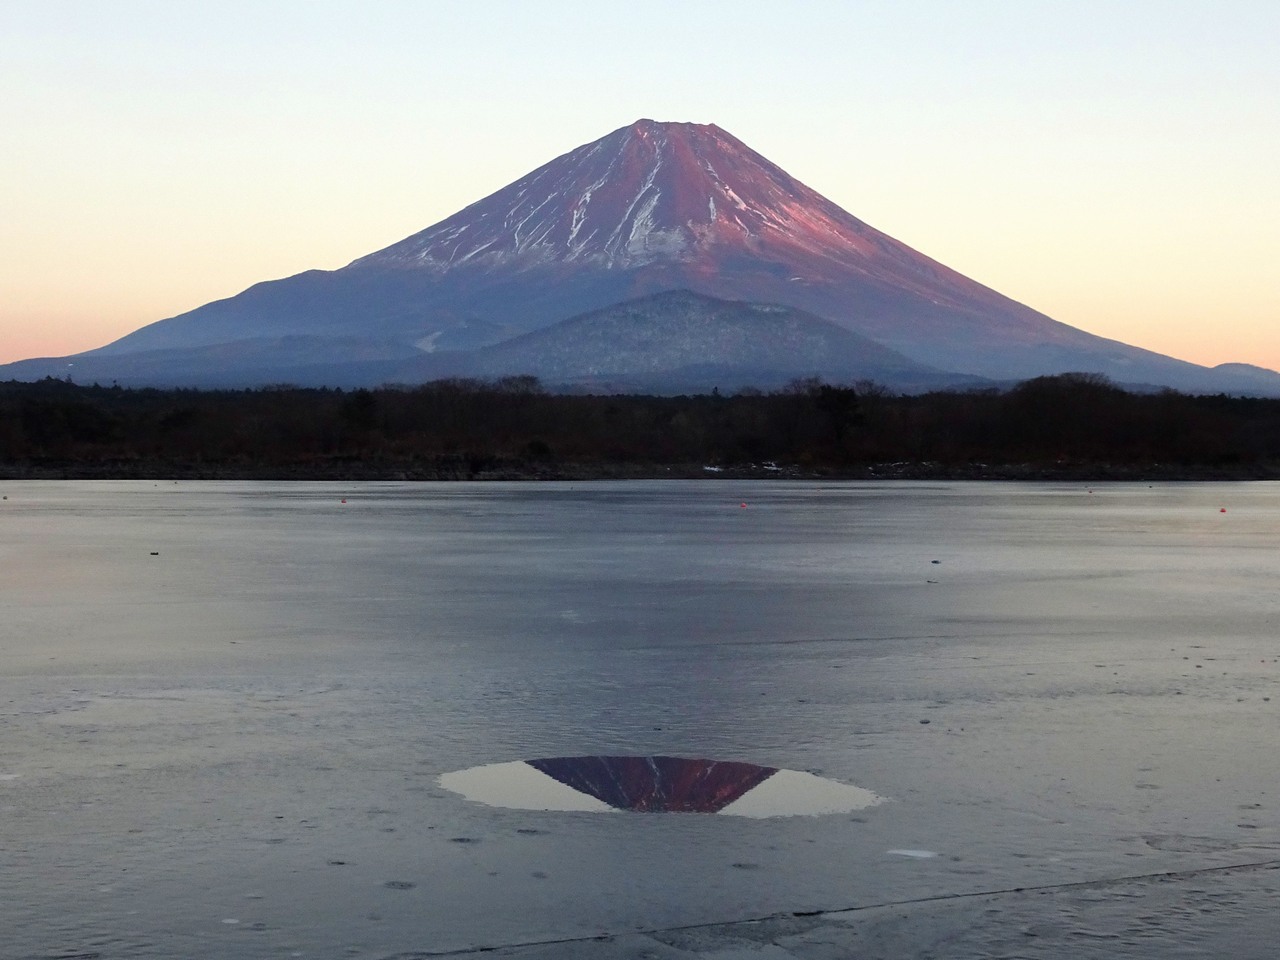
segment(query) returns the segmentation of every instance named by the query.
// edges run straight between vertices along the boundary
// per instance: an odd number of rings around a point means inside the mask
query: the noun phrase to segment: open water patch
[[[528,810],[615,813],[698,813],[761,818],[833,814],[864,809],[885,801],[870,790],[803,772],[734,761],[658,756],[594,756],[544,758],[484,765],[444,774],[439,779],[440,786],[473,801],[496,807]]]

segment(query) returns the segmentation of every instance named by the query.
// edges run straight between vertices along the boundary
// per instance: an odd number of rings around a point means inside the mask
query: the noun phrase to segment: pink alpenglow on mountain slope
[[[717,337],[693,328],[713,322],[728,339],[735,316],[756,330],[765,316],[742,305],[786,307],[804,313],[784,315],[809,346],[825,342],[844,356],[831,369],[854,370],[858,346],[814,325],[823,321],[895,353],[894,367],[918,386],[952,374],[1006,381],[1070,371],[1103,373],[1119,382],[1200,390],[1280,393],[1280,375],[1228,366],[1212,370],[1096,336],[1053,320],[936,262],[854,217],[717,126],[642,120],[562,155],[435,225],[334,271],[314,271],[255,285],[238,295],[150,325],[104,347],[69,359],[14,363],[0,373],[26,379],[68,373],[105,382],[208,385],[288,381],[340,385],[426,378],[481,369],[523,373],[537,366],[520,351],[535,348],[546,369],[570,370],[574,339],[553,329],[577,317],[575,329],[602,344],[612,330],[627,344],[577,364],[583,371],[641,358],[650,370],[658,359],[641,355],[647,339],[676,336],[691,349],[710,349]],[[747,354],[716,356],[713,349],[703,365],[726,375]],[[799,363],[781,356],[747,372],[791,373]],[[733,309],[686,298],[648,298],[680,291],[737,305]],[[767,338],[784,354],[795,335]],[[644,298],[642,309],[614,310]],[[633,371],[608,368],[623,380]],[[546,330],[549,338],[524,339]]]

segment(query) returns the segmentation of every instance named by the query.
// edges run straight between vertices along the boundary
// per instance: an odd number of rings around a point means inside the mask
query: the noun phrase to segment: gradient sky
[[[332,269],[430,225],[558,155],[642,117],[717,123],[864,221],[998,291],[1076,327],[1196,362],[1246,361],[1280,369],[1280,4],[1273,0],[847,0],[606,3],[602,0],[275,1],[0,0],[0,361],[81,351],[259,282],[314,268]]]

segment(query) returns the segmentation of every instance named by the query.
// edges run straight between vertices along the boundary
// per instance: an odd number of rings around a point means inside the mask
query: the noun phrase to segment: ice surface
[[[7,957],[395,956],[569,939],[572,945],[510,947],[511,957],[716,956],[756,949],[802,956],[1273,957],[1280,878],[1280,813],[1274,762],[1279,700],[1280,491],[1275,484],[1110,485],[745,483],[717,474],[693,483],[495,484],[7,483],[0,533],[0,720],[4,741],[0,788],[0,922]],[[510,759],[591,754],[735,758],[867,788],[890,802],[818,817],[616,816],[485,807],[440,787],[441,774]],[[886,851],[937,851],[921,860]]]

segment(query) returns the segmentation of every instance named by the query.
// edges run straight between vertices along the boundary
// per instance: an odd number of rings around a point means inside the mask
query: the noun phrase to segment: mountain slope
[[[109,361],[149,353],[158,370],[161,350],[202,351],[229,343],[255,344],[338,340],[367,352],[439,354],[489,347],[581,314],[659,292],[684,289],[723,300],[777,304],[809,312],[931,367],[1005,380],[1073,370],[1099,372],[1124,383],[1168,385],[1188,390],[1280,391],[1280,374],[1199,367],[1063,325],[949,269],[865,224],[714,125],[640,121],[567,153],[435,225],[335,271],[313,271],[253,286],[241,294],[156,323],[75,360],[109,372]],[[49,369],[32,362],[0,373]],[[513,373],[523,372],[521,358],[509,352]],[[237,374],[224,366],[208,373],[223,378]],[[266,360],[253,367],[253,376],[268,375]]]
[[[923,325],[932,331],[980,320],[1020,338],[1040,327],[1038,340],[1069,338],[1072,332],[927,258],[859,221],[714,125],[665,124],[644,120],[570,152],[428,229],[332,272],[312,271],[281,281],[258,284],[240,295],[144,328],[103,349],[115,353],[293,333],[363,335],[414,343],[433,336],[437,348],[478,346],[595,308],[661,290],[686,288],[719,298],[783,303],[806,309],[888,343]]]
[[[81,356],[65,369],[79,382],[116,382],[122,385],[245,387],[268,383],[320,384],[345,387],[371,387],[386,383],[414,383],[449,377],[498,378],[517,372],[535,376],[551,387],[587,388],[607,392],[686,393],[754,386],[773,389],[799,378],[817,377],[834,382],[870,380],[908,390],[981,385],[987,381],[923,366],[890,349],[825,320],[790,307],[719,300],[685,291],[667,291],[589,312],[482,349],[425,353],[395,344],[293,335],[179,349],[144,351],[116,356]]]
[[[452,373],[495,378],[518,368],[552,385],[599,384],[655,392],[709,391],[714,387],[730,389],[746,385],[774,388],[796,378],[815,377],[841,382],[865,379],[911,388],[965,385],[974,380],[917,364],[902,355],[825,320],[790,307],[726,301],[682,291],[670,291],[617,304],[458,357]],[[446,361],[444,354],[431,359]]]

